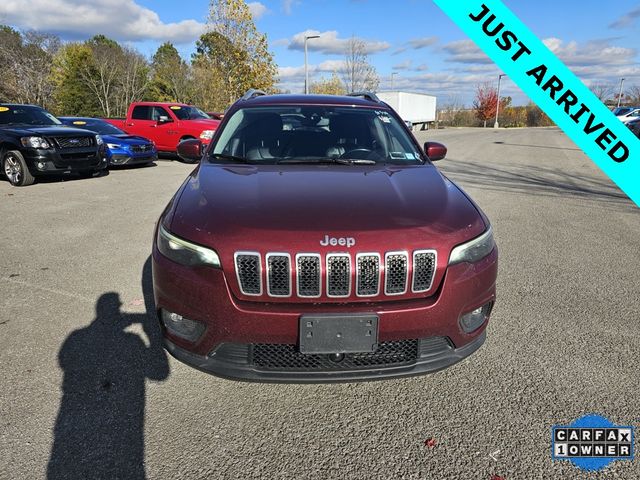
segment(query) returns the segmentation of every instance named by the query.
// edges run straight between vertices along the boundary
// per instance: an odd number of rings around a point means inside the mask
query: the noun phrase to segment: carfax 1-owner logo
[[[611,462],[615,460],[634,460],[634,428],[630,426],[619,426],[615,425],[605,417],[597,415],[586,415],[566,426],[552,426],[552,456],[554,460],[569,460],[576,466],[584,470],[594,471],[603,469]]]

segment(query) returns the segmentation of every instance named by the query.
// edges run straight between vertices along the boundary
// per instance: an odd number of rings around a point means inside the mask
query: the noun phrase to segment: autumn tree
[[[379,85],[380,81],[376,68],[370,63],[366,45],[364,41],[353,36],[348,42],[345,55],[344,67],[342,71],[342,78],[347,92],[370,91],[376,91]]]
[[[336,95],[344,95],[346,92],[343,83],[336,73],[334,72],[331,77],[322,79],[316,82],[312,82],[310,86],[310,92],[315,94]]]
[[[492,118],[495,118],[498,100],[498,95],[496,89],[486,82],[485,84],[477,85],[475,98],[473,102],[473,109],[475,112],[476,116],[479,120],[484,122],[484,127],[486,127],[487,121]]]
[[[166,42],[159,47],[152,58],[151,67],[151,79],[147,93],[147,97],[157,101],[180,102],[188,103],[190,100],[190,67],[181,57],[172,43]]]
[[[276,83],[277,68],[268,47],[266,35],[258,32],[249,8],[244,0],[210,0],[207,30],[196,43],[196,51],[192,58],[194,80],[198,89],[205,89],[197,95],[203,98],[198,102],[201,107],[214,110],[223,110],[240,97],[251,87],[270,91]],[[200,85],[199,80],[207,78],[210,85]]]
[[[54,87],[54,103],[53,112],[59,115],[80,116],[97,116],[102,111],[96,97],[84,82],[83,73],[86,64],[93,61],[91,49],[86,45],[79,43],[68,43],[61,48],[54,57],[51,76],[51,80]]]

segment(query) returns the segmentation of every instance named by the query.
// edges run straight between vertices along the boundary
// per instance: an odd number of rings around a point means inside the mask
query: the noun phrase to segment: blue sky
[[[363,39],[370,50],[370,58],[381,78],[381,90],[390,88],[392,72],[396,88],[437,95],[441,104],[449,102],[470,104],[476,84],[496,81],[499,71],[430,0],[262,0],[249,2],[254,13],[258,29],[266,34],[280,70],[281,88],[295,92],[302,89],[304,63],[301,39],[305,32],[320,32],[321,39],[309,41],[309,63],[312,80],[328,76],[339,67],[344,55],[341,51],[346,40],[353,36]],[[504,0],[506,4],[587,84],[605,84],[615,90],[622,76],[626,78],[625,85],[640,85],[640,67],[637,48],[640,19],[640,2],[625,0],[594,1],[551,0]],[[138,0],[3,0],[0,4],[0,21],[22,29],[33,29],[60,34],[66,40],[81,40],[99,32],[134,46],[150,57],[161,41],[172,40],[187,59],[206,21],[209,2],[205,0],[162,1]],[[517,104],[526,103],[529,99],[514,85],[506,79],[503,92],[512,96]]]

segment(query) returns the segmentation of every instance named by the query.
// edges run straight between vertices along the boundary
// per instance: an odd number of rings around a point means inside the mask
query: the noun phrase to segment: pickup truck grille
[[[94,138],[90,136],[83,137],[52,137],[57,146],[61,149],[79,148],[83,148],[90,147],[94,145]]]
[[[330,298],[347,298],[354,293],[358,297],[372,297],[379,296],[382,290],[385,296],[403,295],[410,289],[413,294],[431,290],[436,270],[436,250],[416,250],[411,254],[407,252],[359,253],[352,257],[351,253],[333,253],[323,256],[318,253],[297,253],[293,262],[290,253],[268,253],[264,256],[257,252],[238,252],[234,255],[236,275],[242,294],[252,296],[289,297],[295,295],[300,298],[320,298],[323,293]],[[264,292],[262,286],[266,280],[266,288]],[[266,272],[263,280],[263,265]]]

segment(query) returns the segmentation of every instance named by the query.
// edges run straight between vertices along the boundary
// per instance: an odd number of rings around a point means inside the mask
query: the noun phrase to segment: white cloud
[[[629,27],[633,26],[636,21],[640,16],[640,6],[636,7],[610,24],[608,28],[616,29]]]
[[[340,38],[337,31],[328,31],[322,32],[315,30],[307,30],[293,36],[288,47],[291,50],[304,50],[304,40],[305,36],[319,35],[321,37],[309,40],[307,45],[309,51],[317,51],[326,54],[344,54],[346,51],[351,38]],[[359,39],[364,42],[366,51],[369,54],[383,51],[389,49],[390,45],[388,42]]]
[[[448,62],[471,64],[475,64],[492,63],[488,56],[479,49],[473,41],[469,40],[459,40],[448,43],[441,48],[450,56],[445,60]]]
[[[552,37],[543,40],[546,46],[568,66],[572,67],[599,66],[624,66],[635,63],[636,49],[614,46],[609,43],[609,39],[600,39],[592,40],[583,44],[572,41],[566,43],[557,38]]]
[[[283,12],[287,15],[291,15],[294,6],[299,5],[301,2],[297,0],[282,0],[282,8]]]
[[[255,21],[259,19],[270,10],[263,4],[259,2],[252,2],[247,4],[248,7]]]
[[[393,65],[392,69],[395,70],[407,70],[411,69],[412,64],[412,60],[406,60],[402,62],[395,65]]]
[[[31,29],[57,34],[66,39],[82,39],[101,33],[120,41],[139,41],[146,40],[169,41],[180,43],[192,42],[201,35],[205,28],[204,24],[195,20],[184,20],[172,23],[166,23],[161,20],[156,12],[140,5],[133,0],[30,0],[27,9],[24,0],[1,0],[0,5],[0,16],[3,22],[22,29]]]

